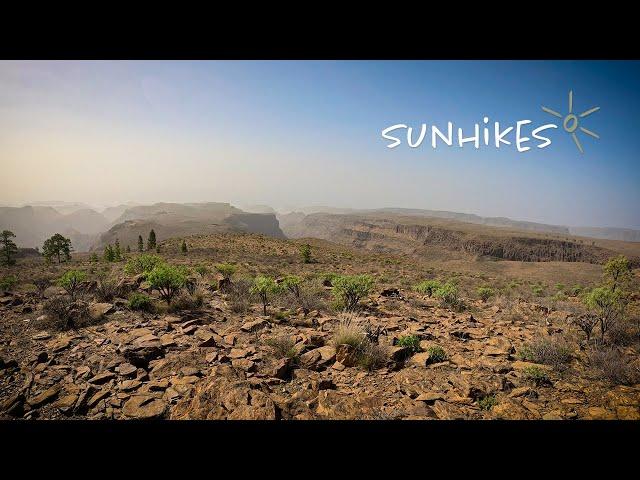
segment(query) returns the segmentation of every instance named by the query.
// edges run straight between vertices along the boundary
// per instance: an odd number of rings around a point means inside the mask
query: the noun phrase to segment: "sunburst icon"
[[[563,127],[565,131],[571,135],[577,147],[582,154],[584,151],[576,132],[578,129],[584,133],[597,139],[601,138],[597,134],[579,125],[581,119],[586,117],[598,111],[601,107],[593,107],[577,115],[573,113],[573,92],[569,90],[569,105],[568,114],[564,116],[557,112],[542,105],[542,110],[556,117],[563,119]]]

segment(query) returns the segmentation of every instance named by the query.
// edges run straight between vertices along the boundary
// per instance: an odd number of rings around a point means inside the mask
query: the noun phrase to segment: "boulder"
[[[160,399],[150,395],[133,395],[124,405],[122,410],[123,416],[134,419],[146,419],[161,418],[165,413],[167,409],[166,403]]]
[[[88,308],[89,310],[89,315],[92,320],[98,320],[105,316],[113,311],[114,307],[111,303],[91,303]]]

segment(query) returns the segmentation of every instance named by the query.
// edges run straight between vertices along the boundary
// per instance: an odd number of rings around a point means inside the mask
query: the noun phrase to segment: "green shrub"
[[[299,277],[292,275],[288,275],[282,280],[281,285],[284,290],[289,292],[297,298],[300,298],[300,288],[301,280]]]
[[[162,299],[164,299],[167,303],[169,305],[174,296],[184,287],[187,279],[184,269],[166,264],[158,264],[148,274],[146,278],[152,288],[158,290]]]
[[[209,273],[209,269],[205,266],[203,265],[199,265],[194,268],[194,271],[204,278]]]
[[[401,347],[407,347],[412,354],[421,351],[420,342],[420,338],[416,335],[405,335],[407,336],[402,336],[397,340],[397,345]]]
[[[254,279],[253,286],[251,290],[252,293],[258,295],[262,303],[263,307],[263,313],[266,317],[267,313],[267,306],[270,295],[280,291],[280,289],[273,278],[266,276],[259,276]]]
[[[141,311],[151,312],[154,310],[153,306],[153,302],[151,298],[145,294],[139,293],[133,293],[129,296],[128,303],[128,308],[132,310]]]
[[[441,281],[433,280],[424,280],[414,287],[416,291],[420,293],[429,297],[432,297],[436,290],[442,287]]]
[[[63,274],[63,276],[59,279],[58,284],[69,294],[72,299],[75,299],[77,293],[81,283],[85,281],[87,277],[86,273],[76,270],[69,270]]]
[[[333,295],[336,301],[347,310],[353,310],[357,307],[359,302],[363,297],[367,296],[373,287],[374,281],[372,277],[368,275],[345,275],[336,277],[333,281]]]
[[[497,404],[497,400],[495,396],[493,395],[488,395],[478,400],[478,407],[482,410],[488,411]]]
[[[533,383],[537,386],[542,386],[551,382],[545,370],[539,367],[535,366],[531,366],[523,369],[524,379]]]
[[[562,283],[559,283],[555,284],[555,287],[558,292],[563,292],[565,290],[566,286]]]
[[[458,288],[453,281],[449,281],[442,285],[434,291],[434,296],[440,299],[443,307],[450,308],[455,311],[460,311],[464,310],[464,304],[459,297],[459,293]]]
[[[543,297],[545,292],[544,286],[540,285],[533,285],[532,288],[532,293],[537,297]]]
[[[300,247],[300,252],[303,262],[303,263],[308,264],[312,262],[311,253],[311,247],[309,244],[305,244]]]
[[[1,278],[0,281],[0,291],[10,291],[14,288],[17,283],[17,280],[15,276],[11,275]]]
[[[223,275],[224,279],[228,281],[230,281],[233,274],[237,271],[237,267],[234,265],[227,263],[222,263],[220,264],[216,264],[215,267],[218,272]]]
[[[291,337],[287,336],[280,336],[272,338],[266,340],[265,344],[270,347],[278,358],[298,359],[298,353],[295,347],[295,343]]]
[[[486,286],[482,286],[477,288],[477,293],[480,299],[484,302],[488,301],[491,297],[495,295],[495,291],[491,288]]]
[[[573,353],[571,347],[564,339],[547,338],[543,338],[524,345],[518,353],[519,358],[526,361],[530,361],[536,363],[546,364],[562,370],[573,358]]]
[[[153,270],[157,266],[164,263],[163,259],[157,255],[149,254],[140,254],[128,260],[124,268],[126,274],[130,275],[147,274]]]
[[[584,290],[583,286],[579,284],[576,284],[569,288],[569,295],[573,297],[576,297],[582,294]]]
[[[433,345],[427,348],[427,352],[429,353],[429,363],[437,363],[445,361],[447,359],[447,355],[445,351],[442,347]]]

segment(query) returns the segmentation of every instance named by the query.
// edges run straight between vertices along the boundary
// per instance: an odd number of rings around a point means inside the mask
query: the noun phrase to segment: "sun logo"
[[[568,115],[564,116],[557,112],[542,105],[542,110],[550,114],[559,118],[563,118],[563,129],[571,135],[577,147],[581,153],[584,153],[582,146],[575,131],[578,129],[584,133],[597,139],[601,138],[597,134],[583,127],[579,126],[579,118],[583,118],[596,112],[601,108],[599,107],[594,107],[584,112],[577,115],[573,113],[573,92],[569,90],[569,110]]]

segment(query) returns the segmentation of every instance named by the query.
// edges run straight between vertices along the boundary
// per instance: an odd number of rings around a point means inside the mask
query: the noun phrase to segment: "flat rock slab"
[[[126,417],[136,419],[149,419],[162,417],[167,409],[167,404],[162,400],[152,396],[142,395],[134,395],[123,406],[122,412]]]

